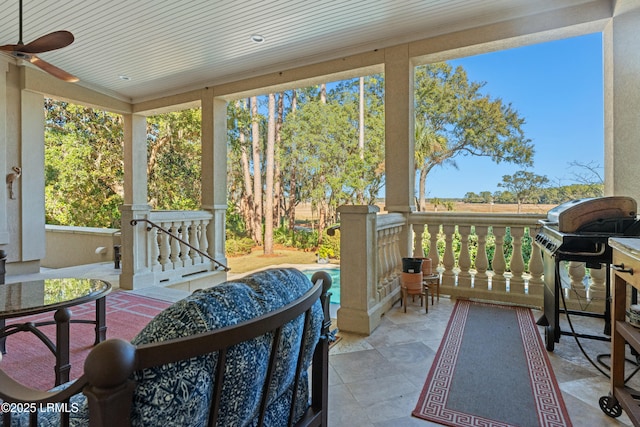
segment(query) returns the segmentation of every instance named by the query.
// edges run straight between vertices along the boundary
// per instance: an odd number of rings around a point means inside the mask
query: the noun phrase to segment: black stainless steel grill
[[[609,236],[640,236],[640,222],[636,217],[637,205],[633,198],[617,196],[576,200],[559,205],[548,212],[547,220],[540,220],[541,227],[534,242],[542,249],[544,269],[544,314],[538,321],[539,325],[546,326],[545,333],[546,347],[548,351],[553,351],[555,343],[559,342],[560,335],[569,333],[561,331],[559,323],[559,312],[566,312],[570,314],[602,318],[605,320],[604,333],[607,337],[577,334],[585,338],[609,340],[610,332],[610,275],[609,268],[612,257],[612,251],[608,243]],[[562,288],[559,271],[561,261],[570,261],[585,262],[588,268],[599,268],[606,264],[606,294],[605,310],[603,314],[574,310],[560,310],[559,304],[560,294]]]

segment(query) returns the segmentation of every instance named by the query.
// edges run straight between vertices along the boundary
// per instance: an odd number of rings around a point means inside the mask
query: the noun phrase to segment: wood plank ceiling
[[[38,55],[43,59],[79,77],[83,85],[132,101],[148,99],[179,90],[216,84],[241,77],[329,59],[459,30],[588,2],[584,0],[290,0],[241,1],[230,0],[24,0],[24,43],[50,32],[65,29],[75,34],[75,43],[63,49]],[[0,45],[18,42],[18,0],[3,0],[0,7]],[[264,35],[265,41],[258,45],[249,39],[254,34]],[[121,80],[120,75],[128,76],[130,80]]]

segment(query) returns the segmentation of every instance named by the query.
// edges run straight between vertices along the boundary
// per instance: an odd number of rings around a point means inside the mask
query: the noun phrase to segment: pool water
[[[340,304],[340,268],[328,268],[324,269],[320,268],[318,269],[313,269],[301,270],[305,275],[311,279],[314,273],[320,270],[327,272],[331,276],[332,280],[332,285],[329,291],[332,293],[331,300],[332,304]]]

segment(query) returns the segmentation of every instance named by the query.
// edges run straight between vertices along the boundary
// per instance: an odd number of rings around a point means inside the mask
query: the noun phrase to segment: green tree
[[[197,108],[162,114],[147,118],[147,161],[148,193],[149,203],[153,209],[168,210],[196,210],[200,208],[201,188],[201,110]]]
[[[123,200],[123,147],[122,116],[50,99],[46,99],[44,107],[45,111],[45,221],[50,224],[102,227],[119,227],[120,214],[118,209]]]
[[[123,151],[124,140],[122,119],[120,115],[46,98],[44,107],[45,111],[45,221],[52,224],[120,228],[120,209],[124,192]],[[147,118],[148,162],[147,166],[149,202],[154,209],[198,209],[200,205],[200,109],[191,109]]]
[[[517,212],[521,213],[521,204],[528,201],[537,202],[540,191],[549,181],[547,177],[538,175],[528,171],[521,170],[512,175],[504,175],[502,183],[497,186],[505,188],[514,195],[518,205]]]
[[[466,73],[462,67],[453,68],[447,63],[437,63],[419,67],[415,69],[416,157],[416,166],[419,182],[419,192],[418,197],[420,210],[425,210],[426,181],[428,173],[435,167],[441,165],[449,165],[456,167],[455,159],[459,156],[482,156],[491,158],[496,164],[504,161],[527,166],[531,165],[534,151],[530,141],[524,135],[522,128],[524,120],[512,106],[481,92],[485,84],[469,81]]]

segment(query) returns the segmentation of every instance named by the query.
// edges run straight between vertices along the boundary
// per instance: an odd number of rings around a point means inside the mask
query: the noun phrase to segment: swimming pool
[[[307,277],[311,278],[315,272],[320,270],[325,271],[331,276],[332,280],[332,286],[329,291],[332,293],[331,302],[333,304],[340,304],[340,268],[319,268],[317,269],[307,269],[301,270]]]

